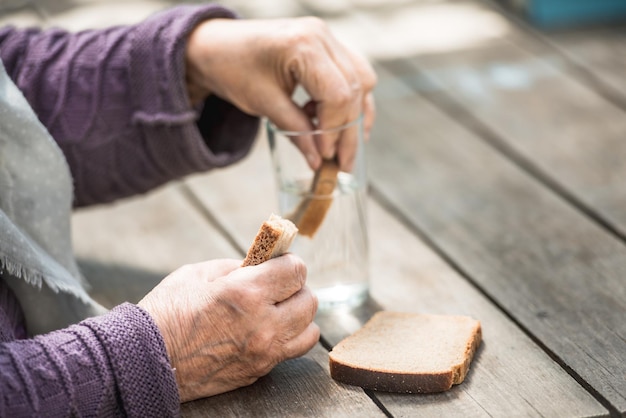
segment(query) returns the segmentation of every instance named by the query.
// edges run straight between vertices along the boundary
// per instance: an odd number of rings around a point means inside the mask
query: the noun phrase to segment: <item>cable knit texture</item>
[[[0,55],[10,76],[22,91],[39,118],[61,147],[70,166],[74,182],[76,206],[107,202],[146,191],[184,175],[230,164],[242,158],[250,149],[258,128],[258,119],[242,112],[219,98],[211,97],[198,110],[190,107],[184,82],[184,51],[186,37],[199,21],[214,17],[234,17],[230,11],[214,5],[176,7],[156,15],[136,25],[71,34],[61,30],[18,29],[10,27],[0,29]],[[147,313],[135,305],[125,304],[100,317],[88,319],[71,327],[29,339],[25,338],[24,319],[15,297],[2,280],[0,270],[0,417],[43,416],[106,416],[165,417],[179,415],[179,400],[174,376],[168,361],[162,336]]]
[[[106,315],[86,320],[68,328],[30,339],[16,339],[17,334],[9,332],[20,316],[14,309],[10,314],[6,308],[0,310],[0,324],[4,325],[0,342],[0,417],[29,417],[40,416],[53,417],[90,416],[169,417],[179,415],[179,400],[174,376],[171,370],[162,338],[156,326],[148,314],[136,305],[122,304]],[[0,280],[0,295],[7,295],[8,288]],[[14,324],[7,327],[6,320]]]
[[[168,181],[196,172],[225,166],[242,158],[248,153],[258,129],[258,119],[240,111],[230,104],[212,96],[201,109],[191,108],[186,90],[184,53],[186,38],[196,24],[205,19],[219,17],[232,18],[234,13],[218,6],[187,6],[169,9],[133,26],[117,27],[106,30],[85,31],[74,34],[55,29],[45,31],[8,28],[0,29],[0,55],[11,78],[22,91],[40,119],[61,147],[70,165],[75,185],[75,207],[110,201],[150,190]]]

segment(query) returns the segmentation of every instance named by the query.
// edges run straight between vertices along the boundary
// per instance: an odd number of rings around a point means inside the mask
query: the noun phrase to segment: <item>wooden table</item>
[[[371,251],[371,300],[355,311],[317,315],[323,339],[307,356],[283,363],[252,386],[183,405],[183,416],[257,417],[264,416],[358,417],[451,416],[540,416],[553,417],[622,416],[626,414],[626,29],[619,27],[540,35],[487,1],[449,1],[450,6],[472,8],[502,19],[507,30],[478,43],[396,59],[378,60],[377,121],[368,150],[370,177],[369,220]],[[109,306],[123,300],[135,301],[163,276],[184,263],[219,257],[241,257],[262,221],[278,208],[266,141],[262,134],[251,156],[231,168],[185,179],[148,195],[75,213],[73,228],[76,249],[86,275],[97,282],[94,293]],[[378,309],[468,315],[481,320],[485,336],[465,382],[445,393],[433,395],[402,395],[370,392],[332,381],[328,371],[328,349],[354,331]],[[131,283],[131,289],[122,295],[117,291],[118,285]]]

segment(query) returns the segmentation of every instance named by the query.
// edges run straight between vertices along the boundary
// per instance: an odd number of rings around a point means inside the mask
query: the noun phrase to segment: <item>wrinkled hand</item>
[[[187,80],[192,101],[198,101],[210,93],[225,99],[249,114],[268,117],[278,128],[291,131],[305,131],[315,129],[335,128],[353,120],[363,113],[365,135],[368,136],[374,119],[374,104],[371,92],[376,82],[375,73],[366,60],[337,41],[322,20],[311,17],[289,19],[245,20],[214,19],[203,22],[191,33],[187,48]],[[342,170],[350,171],[356,154],[357,144],[356,130],[352,129],[341,135],[335,133],[303,138],[296,144],[306,157],[311,167],[317,170],[323,158],[337,157]],[[291,99],[298,84],[302,86],[312,99],[301,107]]]
[[[312,322],[317,308],[317,299],[305,285],[306,269],[299,257],[288,254],[255,266],[239,267],[242,260],[216,260],[182,267],[168,276],[138,303],[153,317],[162,334],[170,360],[175,372],[181,398],[183,402],[229,391],[252,383],[270,371],[279,362],[305,354],[319,340],[319,328]]]

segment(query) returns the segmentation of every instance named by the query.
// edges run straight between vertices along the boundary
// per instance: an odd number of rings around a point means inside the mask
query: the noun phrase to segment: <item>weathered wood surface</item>
[[[400,222],[394,219],[376,203],[369,206],[372,237],[372,293],[375,299],[384,309],[409,312],[468,315],[480,320],[483,327],[483,343],[477,354],[467,379],[463,384],[446,393],[424,396],[416,396],[376,393],[375,396],[393,416],[456,417],[483,416],[536,415],[556,417],[606,415],[607,411],[557,365],[510,320],[412,233]],[[318,319],[323,330],[337,328],[337,324],[342,324],[340,313],[331,317],[333,322],[324,324]],[[347,322],[345,332],[353,332],[356,324]]]
[[[516,410],[522,415],[542,414],[546,416],[589,416],[607,414],[606,410],[599,404],[482,295],[434,254],[417,238],[374,201],[370,201],[371,279],[373,299],[365,306],[353,312],[319,313],[316,320],[322,330],[322,339],[331,346],[359,328],[378,309],[470,315],[482,321],[485,341],[476,358],[470,378],[462,385],[445,394],[426,396],[406,396],[374,394],[393,416],[415,415],[419,410],[420,416],[501,416]],[[230,230],[236,242],[247,242],[249,234],[259,225],[240,220],[253,217],[265,218],[267,213],[255,213],[275,209],[276,197],[266,140],[262,137],[253,154],[244,162],[220,173],[197,177],[187,183],[211,213],[219,214],[220,223],[234,227]],[[390,137],[378,130],[372,141],[383,147],[392,145]],[[255,186],[237,186],[251,178],[255,179]],[[234,194],[228,191],[244,187],[244,193]]]
[[[371,159],[372,184],[409,222],[417,228],[486,294],[554,355],[563,364],[617,411],[626,411],[626,309],[626,248],[623,243],[495,150],[479,137],[468,131],[418,95],[408,95],[400,86],[396,97],[391,86],[385,90],[383,79],[376,136],[387,140],[373,141],[371,147],[375,159]]]
[[[183,404],[181,413],[185,417],[280,417],[385,417],[385,415],[360,388],[341,384],[334,381],[329,376],[327,351],[318,344],[307,356],[285,362],[279,365],[268,375],[262,378],[253,385],[213,397]]]
[[[93,293],[104,305],[111,306],[126,301],[136,302],[168,273],[184,264],[216,258],[241,258],[242,254],[207,221],[204,213],[193,205],[181,187],[175,184],[144,196],[126,200],[111,206],[103,206],[79,211],[73,217],[73,236],[76,249],[84,273],[93,286]],[[186,416],[255,417],[294,416],[346,416],[385,416],[361,389],[338,384],[329,376],[327,351],[319,344],[307,356],[282,364],[265,377],[249,387],[220,396],[184,405],[182,413]],[[252,239],[256,230],[248,239]]]
[[[618,165],[626,156],[626,143],[621,140],[626,133],[626,121],[620,117],[626,104],[609,90],[614,86],[621,91],[624,81],[623,29],[616,28],[601,35],[589,35],[582,31],[568,37],[566,33],[543,36],[501,13],[501,9],[488,0],[455,0],[382,8],[378,19],[362,17],[358,23],[365,28],[360,31],[341,20],[332,21],[338,32],[364,48],[373,43],[371,49],[385,58],[384,45],[390,50],[388,56],[394,56],[394,46],[390,41],[400,26],[413,35],[401,46],[415,54],[413,61],[421,72],[412,70],[396,72],[440,104],[454,111],[459,101],[463,111],[454,115],[455,120],[462,119],[524,164],[537,175],[541,177],[621,235],[626,237],[626,190],[621,186],[626,164]],[[364,31],[379,34],[372,39],[356,37]],[[598,94],[600,87],[589,79],[602,80],[604,94]],[[412,15],[422,23],[421,27],[407,17]],[[429,24],[421,15],[441,24]],[[398,61],[403,62],[408,58],[405,53]]]
[[[242,161],[230,167],[214,171],[207,174],[191,177],[185,181],[192,198],[196,200],[213,219],[227,231],[233,242],[243,253],[247,250],[251,239],[257,232],[261,224],[272,213],[279,213],[277,188],[273,176],[273,171],[266,137],[261,127],[260,132],[251,154]]]
[[[465,120],[476,130],[488,131],[491,140],[539,176],[556,185],[558,189],[594,214],[622,236],[626,236],[626,189],[622,186],[626,174],[626,120],[624,111],[558,69],[548,58],[543,59],[511,46],[490,48],[447,55],[415,58],[409,65],[405,63],[389,66],[400,77],[404,77],[416,87],[424,84],[423,77],[443,90],[431,89],[428,93],[431,99],[452,113],[468,112]],[[462,112],[454,108],[454,104],[460,105]]]
[[[604,92],[617,99],[622,105],[626,105],[626,79],[623,74],[626,69],[626,26],[617,26],[609,28],[599,28],[551,34],[540,34],[540,38],[557,49],[561,53],[583,70],[582,76],[586,77]]]
[[[593,242],[597,234],[589,235],[574,222],[562,227],[565,233],[560,233],[552,219],[561,216],[556,213],[542,221],[551,235],[562,243],[556,245],[542,239],[542,234],[537,234],[536,240],[552,248],[554,261],[543,248],[541,258],[558,266],[563,282],[546,274],[543,285],[531,285],[538,296],[545,297],[544,288],[550,287],[556,301],[579,314],[568,321],[581,323],[569,329],[567,340],[550,342],[543,339],[550,329],[538,337],[591,386],[606,403],[611,403],[615,413],[626,413],[626,324],[626,284],[623,247],[626,236],[626,190],[623,186],[626,170],[626,123],[622,76],[626,68],[623,53],[624,28],[616,27],[602,31],[552,34],[529,34],[525,37],[513,26],[516,42],[510,45],[493,44],[454,53],[418,56],[409,63],[399,61],[388,65],[394,74],[445,112],[482,138],[573,205],[598,225],[618,237],[601,239],[609,246]],[[519,297],[505,293],[495,299],[506,308],[511,303],[519,311]],[[517,249],[519,259],[505,264],[512,271],[520,271],[519,265],[534,260]],[[498,294],[490,279],[476,279],[490,295]],[[533,319],[523,323],[532,333],[540,332]],[[577,366],[561,354],[576,352]],[[554,312],[561,310],[550,299],[544,299]],[[515,209],[527,216],[531,213],[516,204]],[[568,293],[576,297],[568,302]],[[511,244],[517,239],[508,237]]]
[[[567,64],[571,73],[584,83],[591,85],[598,93],[618,102],[622,106],[626,105],[626,80],[623,75],[626,68],[626,25],[623,21],[605,25],[587,25],[556,30],[544,30],[530,24],[506,7],[502,7],[498,0],[483,0],[480,2],[495,11],[504,12],[512,26],[517,30],[527,33],[520,38],[534,38],[535,46],[561,56]]]
[[[73,215],[72,224],[75,251],[84,272],[93,286],[92,292],[108,307],[126,300],[136,302],[166,275],[182,265],[214,258],[239,257],[239,253],[184,197],[178,184],[173,184],[143,196],[139,196],[110,205],[105,205],[79,210]]]

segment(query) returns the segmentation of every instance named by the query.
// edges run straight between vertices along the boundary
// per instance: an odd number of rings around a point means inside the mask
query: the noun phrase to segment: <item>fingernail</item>
[[[335,158],[336,152],[336,148],[333,147],[333,148],[324,154],[323,158],[326,159],[331,159]]]
[[[308,162],[308,163],[313,169],[317,169],[318,164],[319,166],[318,156],[312,153],[308,153],[307,155],[306,153],[306,158]]]

